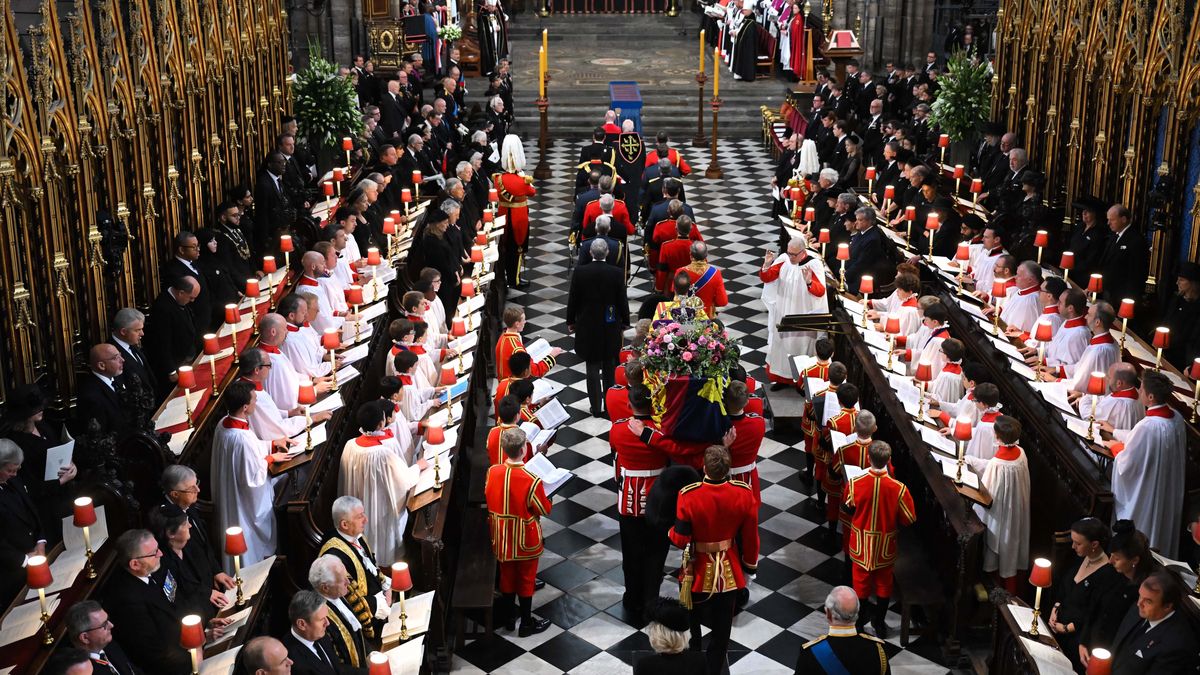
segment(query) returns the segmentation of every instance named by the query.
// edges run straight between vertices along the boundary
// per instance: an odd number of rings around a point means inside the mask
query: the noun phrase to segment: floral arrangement
[[[339,77],[337,66],[321,57],[315,50],[311,50],[309,67],[296,76],[295,97],[295,113],[300,134],[311,142],[332,149],[345,135],[358,135],[364,129],[356,91],[350,78]]]
[[[447,41],[455,41],[460,39],[463,33],[461,27],[454,23],[449,23],[438,28],[437,33],[438,37]]]
[[[930,120],[954,141],[970,140],[977,125],[987,119],[990,113],[992,82],[987,63],[973,63],[967,54],[961,50],[952,54],[948,61],[946,74],[939,79],[940,91],[931,108]]]
[[[713,321],[698,321],[684,323],[672,322],[652,330],[648,336],[642,359],[647,369],[669,375],[707,378],[726,377],[732,369],[738,365],[741,346]]]

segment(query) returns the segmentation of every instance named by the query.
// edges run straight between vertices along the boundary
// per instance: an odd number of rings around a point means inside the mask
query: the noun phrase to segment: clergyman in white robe
[[[211,463],[211,479],[214,483],[213,498],[219,531],[223,532],[230,527],[242,527],[248,549],[239,562],[244,566],[251,565],[275,554],[277,541],[274,509],[274,485],[279,479],[270,477],[268,470],[268,457],[271,452],[271,441],[258,438],[251,430],[247,420],[227,415],[218,425],[214,433]]]
[[[1034,285],[1022,290],[1014,288],[1008,289],[1001,311],[1001,318],[1007,326],[1017,328],[1024,333],[1031,332],[1042,311],[1038,285]]]
[[[1069,391],[1086,392],[1089,378],[1093,372],[1107,373],[1110,366],[1117,362],[1120,357],[1120,351],[1116,342],[1107,331],[1102,334],[1093,337],[1077,363],[1072,365],[1063,365],[1067,376],[1065,380]]]
[[[1077,401],[1077,408],[1081,417],[1087,419],[1091,414],[1092,399],[1096,398],[1095,419],[1099,422],[1106,422],[1112,426],[1114,430],[1131,430],[1145,415],[1145,408],[1139,399],[1138,392],[1135,388],[1129,387],[1124,389],[1113,391],[1103,397],[1094,397],[1086,394]]]
[[[301,378],[291,362],[277,347],[261,343],[260,348],[269,354],[271,365],[264,386],[276,405],[281,410],[292,410],[298,406],[299,386]]]
[[[1116,439],[1124,441],[1124,449],[1117,453],[1113,463],[1112,486],[1114,501],[1114,520],[1129,519],[1148,537],[1150,544],[1168,558],[1178,558],[1178,543],[1181,527],[1186,467],[1186,433],[1184,419],[1166,404],[1149,406],[1144,418],[1128,432],[1117,432]]]
[[[1028,569],[1029,560],[1030,510],[1030,478],[1026,455],[1018,445],[1001,445],[989,460],[967,455],[964,460],[980,477],[980,481],[992,497],[992,504],[988,509],[975,505],[976,513],[987,528],[984,551],[983,570],[987,572],[997,571],[1002,578],[1015,577],[1019,570]]]
[[[363,502],[369,523],[364,534],[379,563],[386,567],[403,556],[403,538],[408,519],[407,504],[409,493],[419,480],[420,470],[416,465],[409,466],[402,457],[402,452],[395,439],[384,431],[363,434],[346,442],[341,457],[339,479],[339,494],[355,496]]]
[[[829,314],[827,290],[824,284],[824,265],[819,259],[809,254],[805,248],[802,254],[794,264],[785,253],[777,257],[770,267],[760,270],[760,277],[764,282],[762,299],[768,310],[768,347],[767,364],[768,374],[774,382],[790,382],[794,379],[793,367],[789,357],[793,355],[810,355],[815,353],[815,342],[823,334],[817,331],[791,331],[781,333],[777,328],[779,321],[788,316],[806,314]],[[803,269],[811,272],[811,280],[805,283]]]
[[[255,383],[257,391],[255,408],[248,417],[251,429],[257,438],[272,440],[292,437],[306,430],[305,416],[288,417],[289,412],[278,408],[270,394],[261,383]]]

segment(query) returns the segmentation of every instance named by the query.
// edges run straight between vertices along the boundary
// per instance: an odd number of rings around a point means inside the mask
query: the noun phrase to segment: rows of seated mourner
[[[840,567],[823,606],[822,634],[795,649],[795,673],[886,673],[912,631],[933,636],[941,672],[1174,674],[1200,671],[1200,583],[1192,570],[1200,543],[1200,275],[1189,202],[1157,184],[1069,194],[1037,121],[999,103],[952,145],[938,105],[961,67],[995,74],[999,94],[1020,76],[1019,55],[971,22],[916,65],[899,55],[840,59],[850,43],[825,29],[833,11],[792,1],[695,3],[701,45],[738,86],[754,86],[760,59],[790,82],[781,111],[764,108],[762,148],[777,168],[754,178],[770,195],[770,222],[733,223],[772,243],[750,261],[758,276],[733,290],[732,260],[704,207],[704,157],[600,101],[569,175],[533,176],[534,129],[519,123],[513,68],[533,82],[531,59],[513,60],[508,25],[544,13],[678,13],[678,3],[536,3],[518,20],[501,2],[399,3],[387,10],[402,42],[338,65],[317,58],[290,77],[289,2],[234,2],[216,38],[194,32],[226,9],[202,3],[81,3],[66,40],[54,2],[40,4],[42,28],[20,27],[7,1],[1,61],[16,71],[5,129],[22,131],[0,154],[6,267],[30,271],[5,305],[7,362],[0,420],[0,673],[149,675],[419,673],[453,671],[467,642],[477,653],[554,628],[537,610],[544,525],[577,475],[554,464],[557,432],[599,422],[619,544],[620,619],[650,645],[625,665],[637,673],[738,672],[731,635],[754,608],[760,561],[760,451],[766,439],[786,439],[820,539]],[[749,350],[725,325],[732,307],[765,308],[764,351]],[[554,295],[528,293],[541,248],[568,252],[570,274],[547,285]],[[557,344],[522,336],[533,313],[566,328]],[[114,87],[110,112],[92,105],[114,71],[137,89]],[[586,390],[587,415],[562,405],[563,387]],[[568,182],[570,201],[541,199],[539,189]],[[1200,10],[1170,3],[1198,35]],[[70,74],[76,59],[97,70],[87,84]],[[1193,44],[1171,52],[1196,67],[1200,59]],[[538,303],[554,296],[566,310],[550,318]],[[576,383],[552,377],[579,363]],[[548,152],[544,105],[539,152]],[[23,249],[51,246],[45,260]]]

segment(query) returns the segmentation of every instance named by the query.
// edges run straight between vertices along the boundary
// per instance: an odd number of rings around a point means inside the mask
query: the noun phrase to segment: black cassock
[[[758,24],[752,16],[743,16],[743,21],[736,34],[733,46],[733,56],[731,66],[733,73],[744,80],[753,81],[755,77],[757,55],[758,29]]]
[[[478,4],[477,19],[477,35],[480,52],[480,67],[485,75],[495,71],[501,58],[507,58],[509,54],[509,45],[503,7],[498,1],[493,5],[489,5],[487,0],[483,0]],[[495,11],[486,11],[490,8]]]

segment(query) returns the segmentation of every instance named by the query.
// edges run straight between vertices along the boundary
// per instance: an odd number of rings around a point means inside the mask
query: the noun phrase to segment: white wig
[[[526,161],[522,143],[519,137],[514,134],[509,134],[504,138],[501,151],[501,159],[503,169],[510,172],[519,172],[524,170]]]

